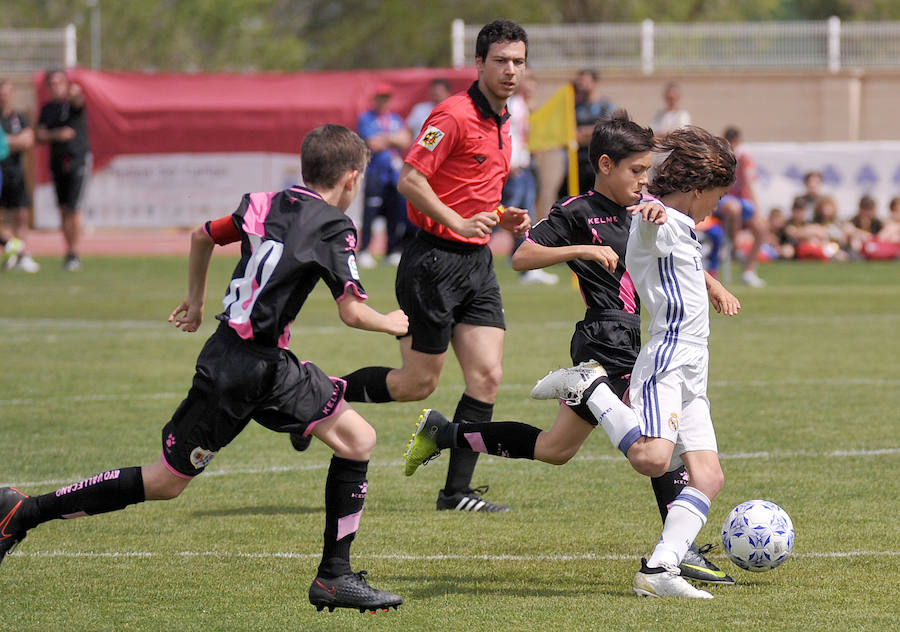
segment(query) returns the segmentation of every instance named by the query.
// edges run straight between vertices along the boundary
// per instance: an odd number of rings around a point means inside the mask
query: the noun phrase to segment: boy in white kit
[[[597,363],[584,363],[575,368],[556,370],[537,383],[533,394],[540,397],[557,396],[576,406],[585,403],[615,446],[621,450],[639,473],[655,477],[667,472],[681,457],[691,479],[670,507],[659,542],[634,578],[633,589],[639,596],[713,598],[710,593],[693,587],[679,575],[678,565],[706,521],[710,503],[724,483],[707,395],[709,317],[707,283],[702,264],[701,246],[693,227],[711,213],[734,180],[736,161],[728,142],[694,126],[672,131],[662,143],[661,150],[670,152],[648,189],[666,208],[637,215],[632,223],[626,253],[626,265],[641,300],[650,313],[649,342],[641,350],[630,379],[630,409],[611,390],[603,368]]]

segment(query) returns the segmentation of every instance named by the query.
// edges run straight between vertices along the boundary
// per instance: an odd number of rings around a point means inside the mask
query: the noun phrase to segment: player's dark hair
[[[719,187],[729,187],[734,183],[737,162],[732,147],[724,138],[718,137],[699,127],[687,126],[669,132],[659,145],[660,152],[670,152],[658,169],[647,190],[653,195],[662,196],[677,192],[703,191]]]
[[[502,42],[516,42],[520,41],[524,43],[526,47],[526,58],[528,42],[527,35],[524,29],[516,23],[508,20],[496,20],[482,27],[476,39],[475,57],[484,60],[486,59],[491,44]]]
[[[643,127],[631,120],[627,111],[619,109],[615,111],[610,117],[599,119],[595,124],[589,147],[589,159],[596,174],[599,159],[605,154],[616,164],[626,157],[636,154],[651,151],[655,148],[654,132],[648,127]]]
[[[860,209],[866,208],[867,209],[872,209],[876,208],[877,204],[874,198],[868,194],[864,194],[860,199],[858,205]]]
[[[355,132],[341,125],[325,124],[310,131],[303,140],[301,148],[301,172],[304,183],[308,186],[315,185],[328,189],[334,187],[349,170],[365,171],[370,157],[370,151],[364,140]]]

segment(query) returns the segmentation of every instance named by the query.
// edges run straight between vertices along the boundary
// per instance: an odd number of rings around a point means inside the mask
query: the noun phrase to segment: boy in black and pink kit
[[[652,131],[629,120],[627,113],[619,112],[596,124],[588,151],[595,173],[594,187],[582,195],[566,198],[554,205],[547,217],[532,228],[527,239],[513,256],[513,267],[518,270],[538,268],[565,262],[576,274],[586,307],[584,319],[576,323],[570,346],[571,359],[577,366],[569,371],[593,375],[598,362],[607,372],[610,389],[620,398],[627,398],[632,370],[641,347],[640,301],[624,262],[631,222],[659,213],[663,206],[652,198],[642,198],[642,189],[647,185],[655,141]],[[586,405],[562,401],[551,429],[545,430],[519,422],[495,422],[491,424],[469,424],[445,423],[439,411],[425,410],[404,458],[404,473],[411,476],[421,464],[433,458],[439,450],[460,446],[498,456],[533,459],[562,466],[574,456],[599,422]],[[651,480],[662,519],[687,482],[684,464],[673,463],[669,471]],[[682,565],[683,576],[706,583],[731,584],[734,580],[707,560],[694,546]],[[708,294],[716,309],[733,316],[740,304],[719,282],[707,275]],[[557,397],[541,393],[537,387],[531,396],[543,399]]]
[[[138,502],[176,498],[210,461],[244,429],[251,419],[274,431],[316,436],[334,450],[325,487],[326,522],[322,560],[308,596],[317,609],[343,607],[372,611],[401,605],[401,597],[367,586],[363,572],[352,573],[348,552],[358,527],[367,490],[366,471],[376,435],[371,426],[343,400],[345,381],[330,377],[310,362],[302,362],[288,349],[289,327],[317,282],[323,279],[337,301],[340,318],[351,327],[400,335],[407,333],[408,321],[402,310],[383,315],[367,306],[355,263],[356,229],[344,212],[356,194],[370,154],[362,138],[343,126],[325,125],[307,134],[301,149],[304,187],[296,186],[277,193],[247,193],[234,214],[207,223],[192,234],[188,296],[168,318],[185,332],[195,332],[201,324],[208,268],[214,246],[241,241],[243,253],[227,290],[219,325],[199,355],[192,387],[162,432],[162,456],[152,465],[112,470],[41,496],[28,497],[14,488],[0,488],[0,561],[34,527],[49,520],[110,512]]]

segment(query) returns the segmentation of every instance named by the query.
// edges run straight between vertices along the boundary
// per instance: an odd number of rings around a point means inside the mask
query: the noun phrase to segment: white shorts
[[[664,339],[654,339],[642,349],[632,372],[630,388],[631,406],[639,418],[642,435],[667,439],[675,444],[675,455],[688,451],[705,450],[718,451],[707,394],[708,368],[708,350],[707,346],[680,342],[673,343]]]

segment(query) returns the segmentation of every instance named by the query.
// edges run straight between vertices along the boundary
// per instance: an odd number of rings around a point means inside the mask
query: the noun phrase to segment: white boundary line
[[[382,553],[354,553],[356,559],[382,559],[386,560],[435,562],[461,560],[496,562],[561,562],[584,561],[634,561],[639,555],[615,554],[567,554],[501,555],[456,554],[414,555]],[[271,552],[257,553],[247,553],[212,551],[183,551],[169,553],[142,551],[110,552],[49,551],[45,552],[14,552],[9,555],[31,558],[139,558],[180,557],[185,558],[206,557],[228,559],[319,559],[322,553]],[[809,552],[791,553],[790,558],[807,559],[839,559],[859,557],[893,557],[900,556],[900,551],[834,551],[830,552]],[[725,559],[723,553],[712,557]]]
[[[882,449],[819,451],[764,451],[748,453],[720,454],[720,460],[742,460],[767,459],[866,457],[875,457],[900,454],[900,448],[886,448]],[[285,466],[275,466],[260,468],[226,468],[215,470],[205,470],[203,477],[301,472],[305,471],[326,470],[329,466],[328,462]],[[9,486],[26,488],[69,484],[84,477],[75,476],[65,479],[54,479],[38,481],[0,482],[0,487]],[[623,457],[614,455],[577,455],[569,462],[623,462]],[[398,460],[370,463],[369,468],[400,468],[402,462]],[[488,466],[498,464],[508,460],[487,455],[484,464]]]
[[[758,387],[764,388],[798,386],[820,387],[825,386],[900,386],[900,378],[879,377],[877,378],[833,378],[770,380],[710,380],[709,386],[725,388]],[[182,392],[134,393],[100,393],[59,397],[54,396],[40,397],[25,397],[0,399],[0,407],[36,405],[49,403],[80,402],[110,402],[135,400],[183,398],[187,392],[187,388]],[[507,383],[500,386],[502,391],[519,391],[524,393],[532,388],[533,384]],[[442,385],[447,390],[462,389],[464,384],[447,383]]]

